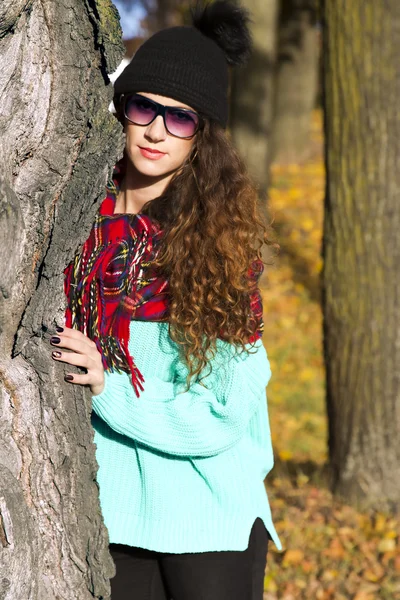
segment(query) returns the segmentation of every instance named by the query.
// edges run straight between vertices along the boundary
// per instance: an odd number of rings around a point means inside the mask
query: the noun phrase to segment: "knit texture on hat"
[[[206,117],[219,121],[223,127],[226,127],[228,116],[228,64],[223,52],[216,43],[193,27],[183,26],[163,30],[155,34],[140,47],[132,60],[115,83],[115,95],[139,92],[152,93],[169,97],[188,105]]]
[[[216,0],[211,3],[205,3],[199,0],[192,16],[193,26],[169,28],[156,33],[141,46],[130,63],[116,81],[114,104],[118,107],[120,95],[140,92],[157,94],[169,97],[188,105],[206,117],[217,121],[226,128],[228,117],[228,86],[229,80],[228,65],[233,66],[245,63],[251,53],[252,41],[248,24],[250,19],[247,10],[228,0]]]

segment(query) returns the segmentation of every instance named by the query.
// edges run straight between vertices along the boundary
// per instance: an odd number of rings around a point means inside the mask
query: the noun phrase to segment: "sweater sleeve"
[[[234,445],[241,439],[252,417],[261,403],[266,402],[265,388],[270,377],[270,368],[265,350],[260,340],[250,353],[236,354],[228,343],[219,340],[217,355],[212,361],[213,370],[206,382],[207,387],[199,383],[193,383],[187,391],[185,373],[182,367],[174,382],[164,381],[154,376],[146,378],[143,391],[137,399],[127,374],[105,372],[106,382],[102,393],[92,397],[93,410],[114,430],[156,450],[178,456],[205,457],[221,453]]]

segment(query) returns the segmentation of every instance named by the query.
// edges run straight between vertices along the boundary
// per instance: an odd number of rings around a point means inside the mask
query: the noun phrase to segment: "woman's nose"
[[[167,132],[164,123],[162,115],[158,115],[154,121],[146,128],[145,137],[155,142],[161,141],[165,139],[167,135]]]

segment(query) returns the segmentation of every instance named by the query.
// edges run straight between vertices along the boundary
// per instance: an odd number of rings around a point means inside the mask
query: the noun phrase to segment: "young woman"
[[[67,323],[51,340],[54,359],[85,368],[87,373],[70,373],[65,378],[73,384],[90,386],[93,396],[93,414],[101,505],[117,572],[111,583],[113,600],[262,600],[268,538],[281,548],[272,520],[263,480],[273,465],[265,388],[270,375],[268,359],[261,343],[262,311],[257,282],[263,268],[259,253],[266,234],[257,212],[257,197],[243,166],[224,131],[227,121],[228,66],[243,62],[251,48],[246,12],[224,0],[219,0],[194,15],[193,26],[163,30],[146,41],[115,83],[115,104],[126,135],[125,153],[114,173],[89,238],[66,271]]]

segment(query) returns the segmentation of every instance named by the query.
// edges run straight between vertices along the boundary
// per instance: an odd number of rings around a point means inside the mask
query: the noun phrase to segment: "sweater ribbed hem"
[[[214,515],[212,519],[208,514],[203,519],[201,515],[188,519],[181,518],[178,523],[172,519],[153,519],[149,521],[145,521],[138,515],[116,512],[108,513],[105,519],[109,532],[110,543],[123,544],[159,552],[176,554],[189,553],[197,553],[215,551],[243,551],[247,549],[252,525],[258,516],[262,519],[266,528],[278,550],[282,549],[281,543],[267,511],[256,511],[251,515]]]

